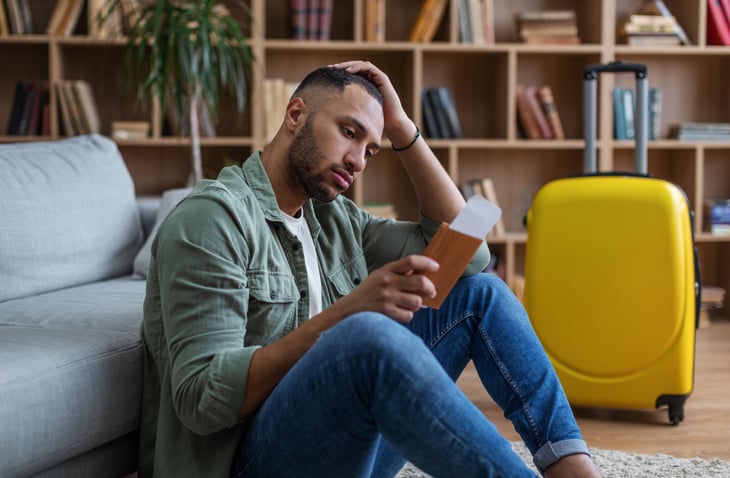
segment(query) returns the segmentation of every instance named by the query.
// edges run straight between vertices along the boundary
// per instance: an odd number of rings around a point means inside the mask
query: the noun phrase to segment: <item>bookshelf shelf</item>
[[[730,107],[722,92],[730,81],[730,48],[705,45],[707,11],[705,2],[664,1],[692,41],[690,45],[671,47],[627,46],[617,35],[617,26],[642,5],[640,0],[526,0],[519,2],[494,0],[494,43],[475,45],[460,42],[457,0],[450,0],[432,42],[414,44],[407,39],[424,0],[386,1],[385,42],[365,42],[364,0],[335,1],[330,41],[305,41],[289,39],[289,0],[244,0],[253,18],[249,20],[233,2],[227,2],[234,16],[245,20],[244,30],[256,56],[252,101],[242,115],[223,101],[215,138],[201,138],[205,170],[211,175],[228,162],[239,161],[265,144],[263,81],[273,77],[295,82],[314,67],[358,57],[373,61],[389,74],[413,120],[423,126],[422,89],[442,85],[451,88],[463,131],[463,139],[427,139],[442,163],[456,183],[483,177],[493,178],[508,233],[489,239],[493,250],[505,259],[508,283],[522,273],[526,240],[523,218],[537,189],[550,180],[580,173],[583,165],[582,68],[588,64],[620,60],[647,64],[650,85],[664,89],[661,139],[649,142],[649,169],[652,175],[677,182],[687,193],[695,215],[695,231],[703,267],[704,282],[730,289],[730,238],[707,234],[701,209],[706,198],[730,197],[730,142],[668,140],[670,125],[683,121],[730,122]],[[51,133],[43,136],[5,136],[17,81],[45,80],[51,83],[80,78],[91,84],[100,113],[103,133],[109,135],[112,120],[150,121],[153,133],[149,139],[118,141],[140,194],[154,194],[186,183],[190,139],[164,134],[157,107],[137,103],[124,74],[125,39],[90,38],[83,19],[71,37],[54,37],[42,34],[0,36],[0,59],[14,67],[0,77],[0,142],[49,140],[62,137],[58,95],[50,89]],[[407,175],[386,141],[384,150],[371,164],[347,195],[360,203],[392,203],[401,218],[416,219],[418,212]],[[517,124],[516,86],[549,84],[552,88],[565,133],[565,140],[530,140],[523,137]],[[633,169],[633,141],[615,141],[613,135],[611,88],[633,85],[633,78],[617,75],[599,80],[597,152],[600,170]],[[582,43],[577,45],[523,44],[519,38],[514,18],[523,11],[574,9]],[[35,32],[44,32],[55,2],[30,0]]]

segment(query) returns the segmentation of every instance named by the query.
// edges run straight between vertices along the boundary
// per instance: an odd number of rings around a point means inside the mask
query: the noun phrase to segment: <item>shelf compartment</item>
[[[497,43],[521,43],[515,19],[519,13],[530,11],[563,10],[574,10],[576,14],[576,20],[582,44],[599,44],[601,40],[601,6],[603,2],[596,1],[564,0],[558,3],[554,1],[544,0],[527,0],[518,2],[502,1],[495,1],[495,38]],[[558,49],[563,45],[550,45]]]
[[[491,52],[475,50],[469,51],[464,49],[456,51],[424,50],[423,55],[422,88],[446,86],[451,90],[460,124],[465,138],[486,139],[507,139],[507,126],[504,120],[507,114],[507,73],[508,55],[503,52]]]
[[[582,173],[582,150],[570,149],[536,150],[516,149],[458,149],[459,164],[456,182],[460,184],[468,180],[489,177],[493,180],[498,201],[503,210],[503,218],[507,232],[524,232],[524,218],[538,189],[549,181]]]

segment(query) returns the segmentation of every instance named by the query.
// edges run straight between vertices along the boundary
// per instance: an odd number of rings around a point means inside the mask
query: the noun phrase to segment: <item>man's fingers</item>
[[[434,260],[425,256],[419,255],[409,255],[389,264],[391,271],[397,273],[397,274],[408,275],[416,273],[426,273],[438,270],[439,264]]]

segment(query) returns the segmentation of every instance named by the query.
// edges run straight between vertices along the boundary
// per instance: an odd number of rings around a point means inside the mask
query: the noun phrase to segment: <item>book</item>
[[[30,34],[34,33],[34,30],[32,12],[30,6],[30,0],[17,0],[19,5],[20,17],[22,24],[23,29],[22,33],[26,34]]]
[[[386,5],[386,0],[365,0],[364,13],[364,39],[368,42],[385,42],[385,37]]]
[[[421,93],[422,105],[422,112],[424,129],[424,133],[426,137],[437,139],[443,137],[441,130],[440,130],[434,106],[428,88],[424,88]]]
[[[663,92],[662,88],[652,87],[649,90],[649,139],[656,140],[661,138],[661,119],[663,96]]]
[[[621,96],[623,104],[623,113],[625,121],[625,133],[626,139],[635,139],[635,111],[634,94],[633,89],[627,88],[623,88],[621,91]]]
[[[457,111],[450,88],[443,86],[422,89],[422,97],[424,124],[425,132],[426,136],[433,138],[461,138],[463,135]]]
[[[491,178],[486,177],[481,180],[481,190],[484,197],[493,204],[499,208],[499,204],[494,184]],[[500,215],[496,222],[492,231],[498,236],[502,236],[506,234],[506,230],[504,224],[502,216]]]
[[[726,19],[724,12],[719,0],[707,0],[707,45],[730,45],[730,25]]]
[[[461,43],[470,44],[474,43],[474,38],[472,32],[472,23],[470,17],[470,5],[469,7],[470,0],[458,0],[457,9],[458,21]]]
[[[672,18],[674,16],[662,0],[650,0],[637,12],[638,14],[659,15]],[[688,36],[682,27],[678,22],[675,22],[676,34],[680,41],[680,44],[685,45],[691,44]]]
[[[409,34],[409,41],[414,42],[431,42],[444,16],[448,0],[424,0],[416,20]]]
[[[614,139],[623,140],[628,139],[626,136],[626,130],[624,110],[624,105],[622,95],[623,95],[621,87],[614,87],[612,90],[613,122]]]
[[[10,29],[4,5],[2,1],[0,1],[0,36],[8,35],[10,33]]]
[[[74,80],[71,84],[74,93],[74,97],[78,105],[79,115],[84,126],[83,131],[86,134],[101,132],[101,123],[97,107],[90,84],[84,80]]]
[[[484,44],[485,42],[483,19],[481,11],[481,0],[467,0],[467,10],[468,20],[470,23],[470,29],[472,37],[472,41],[471,43],[479,45]]]
[[[516,22],[519,36],[525,43],[532,44],[580,44],[580,39],[576,19],[575,11],[571,10],[547,10],[545,11],[533,11],[523,12],[516,15]]]
[[[57,27],[56,31],[48,33],[59,36],[70,36],[75,29],[79,19],[84,2],[84,0],[69,0],[68,4],[65,9]]]
[[[19,127],[25,104],[28,87],[27,83],[23,81],[17,81],[15,91],[6,130],[6,135],[18,135]]]
[[[564,139],[565,136],[561,120],[553,94],[552,89],[549,85],[542,85],[537,90],[537,95],[549,126],[552,133],[552,137],[556,139]]]
[[[307,0],[307,39],[312,40],[319,39],[319,22],[320,18],[319,13],[319,7],[320,3],[319,0]]]
[[[10,30],[11,33],[20,34],[24,33],[23,29],[24,23],[22,17],[21,7],[18,0],[5,0],[5,4],[7,8],[7,15],[9,20]]]
[[[457,109],[454,102],[451,89],[445,86],[440,86],[435,89],[438,95],[438,101],[439,107],[443,109],[448,124],[449,138],[463,138],[463,133],[458,116]]]
[[[134,140],[145,139],[149,137],[150,126],[150,122],[146,121],[113,121],[111,125],[111,137],[116,140]]]
[[[62,21],[70,4],[70,0],[56,0],[56,2],[49,21],[46,31],[47,34],[56,35],[58,31]]]
[[[539,135],[539,139],[552,139],[553,135],[544,112],[541,104],[537,96],[537,87],[533,86],[525,86],[522,91],[525,101],[529,107],[531,116],[534,118],[538,128]]]
[[[289,0],[290,35],[291,38],[301,40],[308,38],[308,0]]]
[[[334,5],[334,0],[319,0],[319,8],[316,14],[318,15],[318,28],[316,36],[318,40],[326,41],[330,39],[331,35],[332,19],[332,12]]]
[[[489,232],[501,216],[501,209],[481,196],[475,195],[468,199],[465,207],[450,224],[443,223],[426,248],[423,254],[437,261],[440,265],[439,270],[425,274],[436,286],[436,297],[423,297],[423,305],[438,309],[482,243]]]
[[[539,125],[535,116],[533,110],[528,101],[528,95],[525,90],[524,86],[518,84],[516,93],[518,124],[520,125],[523,135],[528,139],[540,139],[542,138]]]
[[[485,43],[490,44],[495,43],[495,17],[494,0],[481,0],[482,18],[482,22],[484,29]]]
[[[61,123],[63,127],[63,131],[66,136],[72,136],[77,134],[71,117],[71,113],[64,87],[63,81],[58,81],[55,85],[60,113]]]

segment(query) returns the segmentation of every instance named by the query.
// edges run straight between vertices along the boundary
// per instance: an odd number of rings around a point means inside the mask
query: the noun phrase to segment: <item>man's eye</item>
[[[345,127],[342,128],[342,129],[345,136],[346,136],[349,138],[354,138],[355,136],[355,132]]]

